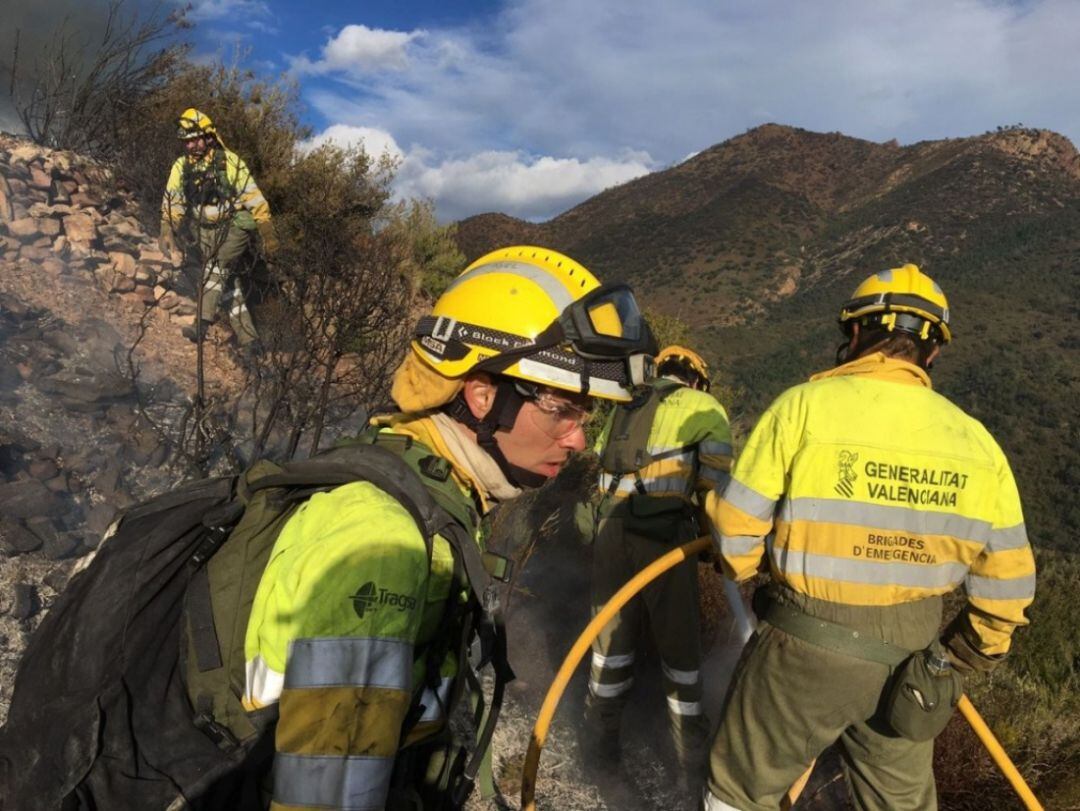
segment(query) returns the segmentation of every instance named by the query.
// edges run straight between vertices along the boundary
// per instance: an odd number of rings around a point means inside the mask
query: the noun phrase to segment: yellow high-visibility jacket
[[[707,492],[722,491],[727,484],[732,461],[732,438],[727,413],[717,399],[708,393],[682,385],[660,402],[650,429],[647,450],[654,460],[638,471],[636,476],[627,473],[619,479],[612,494],[619,499],[641,491],[650,496],[679,496],[690,501],[696,492],[701,504]],[[595,453],[603,454],[617,410],[613,410],[594,446]],[[602,472],[599,481],[600,490],[606,494],[611,488],[615,478],[612,473]]]
[[[1034,598],[1035,569],[1014,478],[1001,449],[982,425],[932,389],[928,375],[917,366],[876,353],[811,378],[810,382],[788,389],[768,408],[749,437],[722,498],[710,498],[705,508],[717,531],[719,552],[727,575],[741,581],[754,575],[765,555],[774,580],[810,597],[847,605],[894,605],[948,592],[963,582],[968,596],[968,618],[977,639],[969,640],[986,657],[1005,654],[1014,628],[1027,622],[1023,612]]]
[[[190,213],[198,224],[216,224],[226,218],[238,218],[253,221],[247,228],[253,228],[257,223],[269,222],[271,217],[269,206],[244,161],[234,153],[224,148],[216,147],[208,150],[202,159],[192,159],[185,155],[179,157],[172,165],[162,202],[162,218],[163,228],[175,227],[182,221],[190,206],[199,202],[186,199],[185,175],[208,175],[209,181],[221,186],[223,200],[200,205]],[[219,170],[223,171],[223,178],[213,177]]]
[[[450,592],[455,564],[449,542],[436,535],[429,568],[424,540],[409,512],[395,499],[369,482],[354,482],[311,497],[284,525],[261,578],[247,628],[245,644],[246,674],[244,705],[250,711],[278,703],[272,810],[383,808],[397,752],[403,745],[427,738],[445,725],[444,711],[457,670],[457,638],[448,647],[440,669],[441,682],[436,689],[426,688],[419,700],[426,708],[405,742],[399,739],[403,721],[413,702],[413,686],[422,684],[428,647],[442,630],[447,599],[464,600],[466,595]],[[430,420],[418,420],[394,431],[411,435],[446,459],[448,452]],[[454,478],[466,493],[471,487],[455,464]]]

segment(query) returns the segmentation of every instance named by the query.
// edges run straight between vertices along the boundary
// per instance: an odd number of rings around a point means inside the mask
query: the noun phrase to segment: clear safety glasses
[[[523,398],[534,406],[528,413],[533,424],[553,439],[563,439],[586,425],[593,415],[591,400],[588,405],[568,401],[565,397],[550,390],[515,382],[515,388]]]

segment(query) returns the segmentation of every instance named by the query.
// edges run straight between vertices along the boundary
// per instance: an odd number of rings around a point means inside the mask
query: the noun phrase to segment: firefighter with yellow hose
[[[858,809],[925,810],[938,806],[932,771],[933,738],[945,725],[962,693],[961,673],[990,670],[1004,658],[1034,596],[1035,569],[1015,482],[1004,454],[985,427],[932,389],[929,368],[952,337],[947,299],[939,286],[912,264],[876,273],[861,284],[839,314],[845,341],[839,349],[837,367],[783,393],[766,411],[749,437],[722,498],[710,496],[706,505],[726,575],[744,582],[766,565],[772,582],[754,597],[760,624],[736,668],[712,745],[710,775],[701,806],[708,811],[761,811],[778,808],[788,789],[825,748],[839,739],[852,800]],[[963,584],[967,605],[941,635],[942,597]]]
[[[601,463],[599,525],[593,552],[591,602],[594,615],[635,572],[672,548],[699,535],[698,511],[708,493],[724,490],[732,458],[731,432],[725,408],[709,393],[709,369],[699,354],[682,346],[668,346],[656,357],[657,375],[632,402],[616,406],[595,445]],[[643,614],[647,614],[660,655],[671,735],[679,767],[679,782],[685,785],[700,780],[710,728],[702,707],[701,657],[697,563],[695,557],[672,569],[624,607],[594,641],[585,717],[588,754],[600,768],[612,767],[619,761],[621,716],[632,689],[635,660]]]
[[[254,344],[259,337],[245,298],[253,287],[242,263],[245,256],[254,246],[254,234],[259,234],[263,255],[270,256],[277,251],[278,244],[271,220],[270,208],[243,159],[225,147],[211,118],[195,108],[188,108],[177,118],[177,135],[184,147],[184,153],[172,165],[162,200],[160,242],[161,250],[171,255],[178,247],[178,236],[187,223],[200,260],[202,295],[199,326],[184,327],[184,336],[195,342],[213,320],[220,303],[228,306],[228,320],[240,346]]]

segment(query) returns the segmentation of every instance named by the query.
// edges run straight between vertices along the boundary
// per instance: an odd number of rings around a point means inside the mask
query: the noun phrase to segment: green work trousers
[[[593,644],[586,720],[592,735],[612,736],[617,742],[623,709],[633,684],[634,663],[644,612],[648,618],[661,659],[671,736],[681,765],[686,769],[699,769],[704,761],[709,725],[702,711],[701,658],[698,579],[696,558],[684,561],[652,582],[605,626]],[[617,513],[601,520],[593,550],[591,601],[593,616],[633,575],[695,534],[689,523],[666,542],[627,531]]]
[[[826,747],[839,740],[851,798],[856,808],[889,811],[928,811],[938,807],[932,771],[933,741],[915,742],[896,736],[882,718],[883,693],[892,671],[887,666],[836,653],[762,623],[745,648],[734,673],[711,750],[710,773],[704,807],[708,811],[762,811],[779,809],[782,797]],[[777,598],[819,618],[851,627],[912,651],[927,647],[939,632],[941,613],[940,597],[898,606],[847,606],[815,600],[783,588],[774,592]]]
[[[227,307],[228,321],[241,346],[250,345],[258,336],[244,295],[242,265],[244,257],[252,243],[254,231],[242,228],[234,223],[226,226],[203,226],[198,229],[201,260],[202,304],[199,315],[203,321],[213,321],[220,305]]]

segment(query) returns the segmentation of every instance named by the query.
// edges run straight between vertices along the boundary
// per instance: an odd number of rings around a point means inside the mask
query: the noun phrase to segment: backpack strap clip
[[[228,728],[218,723],[214,718],[211,711],[212,707],[212,699],[206,695],[200,695],[197,700],[197,711],[193,719],[193,724],[216,744],[222,751],[229,751],[240,745],[237,739]]]

